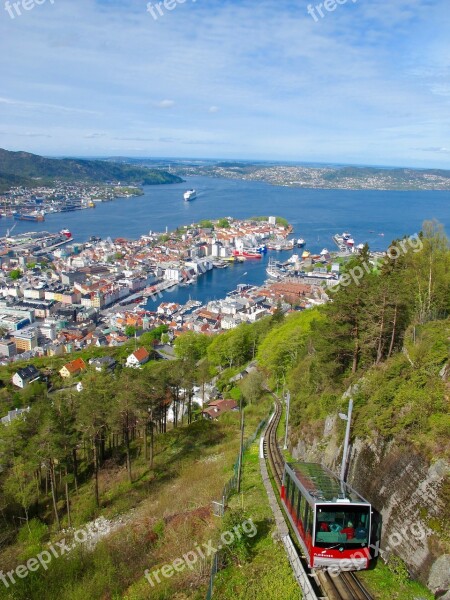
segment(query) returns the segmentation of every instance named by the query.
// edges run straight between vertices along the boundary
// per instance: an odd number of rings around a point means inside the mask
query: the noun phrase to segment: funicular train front
[[[368,568],[371,557],[371,547],[377,547],[373,527],[373,512],[371,504],[349,486],[320,464],[296,462],[286,463],[281,492],[281,499],[287,515],[307,558],[309,567],[314,568],[326,568],[340,570],[362,570]]]

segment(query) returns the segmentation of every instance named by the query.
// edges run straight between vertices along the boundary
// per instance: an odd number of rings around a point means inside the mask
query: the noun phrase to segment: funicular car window
[[[315,544],[320,547],[327,547],[335,545],[342,545],[346,548],[367,546],[369,542],[370,524],[370,507],[366,506],[340,506],[334,505],[318,505],[316,509],[316,535]]]

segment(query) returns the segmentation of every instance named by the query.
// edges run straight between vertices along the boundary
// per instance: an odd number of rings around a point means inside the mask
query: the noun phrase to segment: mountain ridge
[[[75,181],[86,181],[92,183],[107,183],[111,182],[132,183],[144,185],[152,185],[178,183],[183,182],[182,178],[162,170],[98,160],[75,159],[69,158],[60,159],[52,158],[46,158],[42,156],[22,151],[15,152],[0,148],[0,189],[10,188],[14,186],[31,186],[36,184],[39,179],[44,185],[52,183],[56,180]]]

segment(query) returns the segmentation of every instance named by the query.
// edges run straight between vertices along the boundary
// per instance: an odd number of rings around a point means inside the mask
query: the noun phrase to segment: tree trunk
[[[69,529],[71,526],[71,520],[70,503],[69,492],[69,488],[67,480],[66,479],[65,485],[66,505],[67,509],[68,523]]]
[[[130,452],[130,443],[129,420],[129,416],[126,412],[125,422],[124,435],[126,451],[126,465],[128,474],[129,482],[132,483],[131,461]]]
[[[397,319],[398,310],[398,306],[397,304],[395,305],[394,316],[393,326],[390,345],[388,354],[387,358],[389,358],[392,354],[395,342],[396,331]]]
[[[381,315],[380,331],[379,334],[377,351],[376,364],[377,366],[381,362],[383,351],[383,344],[384,330],[385,322],[386,300],[386,294],[383,297],[383,303]]]
[[[50,481],[52,497],[54,512],[58,530],[60,529],[60,523],[57,506],[57,502],[55,486],[54,473],[54,467],[52,461],[50,463]]]
[[[147,428],[147,423],[144,424],[143,437],[144,455],[144,459],[147,460],[148,459],[148,455]]]
[[[433,255],[431,247],[430,249],[430,257],[429,276],[428,293],[427,312],[427,316],[428,320],[430,318],[431,308],[432,286],[432,275],[433,259]]]
[[[356,373],[358,366],[360,348],[359,345],[359,337],[358,339],[359,333],[358,326],[356,326],[354,337],[355,337],[355,345],[353,354],[352,369],[352,373]]]
[[[150,425],[150,468],[153,468],[154,456],[154,430],[153,419],[151,416]]]
[[[78,491],[78,466],[77,451],[75,447],[72,452],[73,466],[73,470],[75,489],[77,493]]]
[[[24,507],[24,512],[27,526],[28,528],[30,534],[31,532],[31,530],[29,524],[29,518],[28,509]],[[58,527],[59,529],[59,526]]]
[[[98,459],[97,440],[94,439],[93,448],[93,455],[94,477],[94,492],[96,504],[97,507],[101,506],[100,505],[99,498],[99,494],[98,471]]]

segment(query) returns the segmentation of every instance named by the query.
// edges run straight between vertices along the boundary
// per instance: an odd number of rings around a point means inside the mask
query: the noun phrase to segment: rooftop
[[[301,486],[309,496],[312,502],[335,502],[344,494],[350,503],[369,503],[347,484],[340,481],[340,479],[325,467],[317,463],[294,462],[286,465],[292,470]]]

